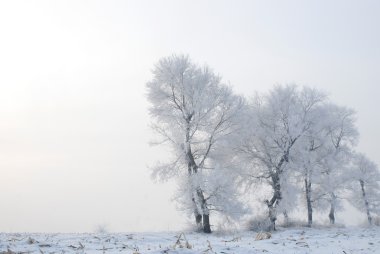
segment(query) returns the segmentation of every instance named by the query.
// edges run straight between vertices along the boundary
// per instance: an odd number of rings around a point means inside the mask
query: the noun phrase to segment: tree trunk
[[[202,229],[202,215],[200,214],[196,211],[194,212],[195,216],[195,221],[198,229]]]
[[[209,218],[209,214],[204,214],[203,217],[203,232],[206,233],[211,233],[211,230]]]
[[[329,215],[330,224],[335,224],[335,210],[333,205],[331,205]]]
[[[331,194],[332,200],[330,202],[330,209],[329,216],[330,224],[335,224],[335,201],[336,197],[334,193]]]
[[[284,222],[286,226],[289,226],[289,217],[287,212],[286,209],[283,213],[284,217]]]
[[[268,207],[268,215],[271,222],[271,230],[275,231],[276,230],[275,223],[277,219],[277,213],[276,209],[280,202],[282,198],[280,179],[280,175],[282,171],[282,167],[284,163],[288,162],[289,154],[290,149],[296,140],[297,139],[295,139],[285,152],[277,165],[274,169],[274,171],[271,175],[272,182],[272,186],[274,193],[270,201],[266,200],[266,203]]]
[[[271,223],[271,227],[270,230],[276,231],[276,227],[277,213],[276,209],[281,199],[281,194],[280,181],[278,176],[275,176],[271,178],[275,184],[274,185],[274,191],[273,196],[270,201],[266,200],[266,203],[268,207],[268,216]]]
[[[273,196],[270,201],[266,200],[266,203],[268,207],[268,216],[270,220],[271,224],[271,226],[270,230],[276,231],[275,223],[277,219],[277,213],[276,209],[282,197],[281,196],[281,191],[279,177],[277,174],[273,176],[272,177],[274,192]]]
[[[372,224],[372,218],[370,212],[369,205],[368,201],[366,197],[366,194],[364,186],[364,181],[360,180],[360,183],[362,192],[362,196],[365,203],[365,205],[368,221],[371,226]]]
[[[204,197],[203,192],[200,187],[196,187],[196,194],[193,195],[192,201],[194,206],[194,210],[195,222],[199,229],[203,228],[203,232],[207,233],[211,233],[210,223],[209,212],[206,201]],[[195,161],[192,151],[190,143],[190,128],[188,122],[186,133],[186,137],[185,152],[188,164],[188,173],[189,177],[190,177],[198,173],[198,166]],[[186,120],[190,121],[191,117]],[[197,206],[200,204],[200,208]]]
[[[204,197],[203,192],[199,187],[197,190],[197,194],[199,202],[201,205],[202,214],[203,218],[203,232],[206,233],[211,233],[210,220],[209,211],[207,205],[207,203]]]
[[[275,223],[277,219],[276,214],[275,208],[271,205],[268,205],[268,209],[269,209],[268,213],[271,224],[270,230],[272,231],[276,231]]]
[[[308,218],[308,227],[310,227],[312,226],[312,222],[313,218],[312,215],[313,211],[312,209],[311,192],[311,181],[306,178],[305,179],[305,190],[307,206]]]
[[[202,230],[202,215],[200,211],[199,210],[197,203],[198,196],[194,194],[193,193],[192,201],[194,213],[195,222],[197,226],[198,230]],[[191,177],[191,175],[188,176]]]

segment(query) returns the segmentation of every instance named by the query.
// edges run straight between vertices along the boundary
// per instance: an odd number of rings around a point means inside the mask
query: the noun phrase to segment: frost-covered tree
[[[320,197],[319,193],[315,190],[315,186],[318,182],[321,174],[320,160],[325,156],[323,147],[326,142],[326,132],[328,124],[326,120],[326,113],[325,107],[319,107],[318,111],[315,116],[319,115],[318,118],[320,120],[313,123],[305,134],[301,138],[300,142],[298,142],[295,148],[295,154],[291,163],[293,169],[296,173],[295,176],[298,181],[303,188],[307,213],[308,226],[311,227],[313,222],[313,207]]]
[[[350,161],[350,151],[355,142],[357,135],[357,131],[354,124],[354,113],[352,110],[329,103],[318,108],[315,112],[317,117],[303,137],[301,141],[297,143],[297,154],[293,162],[293,166],[301,175],[297,175],[304,184],[304,189],[308,219],[308,226],[312,226],[313,210],[314,205],[320,209],[329,206],[330,210],[329,216],[331,224],[335,222],[335,211],[339,203],[339,194],[344,191],[345,185],[347,178],[347,167]]]
[[[230,88],[222,83],[220,77],[216,75],[207,67],[200,67],[192,63],[187,56],[174,56],[163,58],[156,64],[153,73],[153,79],[147,83],[148,93],[148,99],[151,103],[150,112],[153,119],[153,129],[163,138],[159,143],[167,143],[172,150],[171,159],[166,163],[159,163],[153,170],[153,175],[161,179],[168,179],[176,176],[180,183],[179,191],[176,196],[182,207],[194,214],[196,223],[207,233],[211,233],[210,220],[210,211],[215,210],[228,215],[236,215],[241,207],[237,197],[233,174],[228,173],[230,166],[225,164],[227,156],[231,155],[229,143],[234,140],[233,136],[240,128],[239,122],[240,112],[244,107],[244,100],[239,96],[234,95]]]
[[[370,160],[363,154],[356,154],[353,161],[352,174],[352,181],[350,185],[351,195],[349,199],[350,203],[360,210],[366,213],[369,225],[372,225],[373,214],[379,214],[380,210],[380,173],[378,168],[376,164]]]
[[[325,155],[321,161],[322,172],[320,182],[320,193],[322,193],[325,201],[329,204],[329,219],[331,224],[335,224],[335,212],[340,206],[340,202],[342,194],[345,190],[346,186],[346,182],[350,180],[347,173],[352,154],[352,150],[357,143],[358,133],[355,123],[356,119],[354,110],[347,108],[331,104],[327,106],[329,124],[327,136],[330,142],[326,143],[323,148]]]
[[[291,85],[285,86],[276,86],[267,94],[263,96],[256,96],[251,104],[247,122],[248,126],[246,130],[244,139],[239,150],[247,169],[244,178],[248,181],[264,180],[271,186],[272,192],[270,199],[265,201],[268,208],[268,215],[272,225],[272,229],[275,230],[275,222],[277,218],[277,213],[286,211],[285,207],[290,207],[286,204],[291,200],[283,200],[284,188],[291,188],[291,181],[292,173],[290,170],[292,157],[295,155],[297,143],[305,139],[302,139],[318,119],[318,109],[324,102],[325,96],[318,91],[305,87],[301,88]]]

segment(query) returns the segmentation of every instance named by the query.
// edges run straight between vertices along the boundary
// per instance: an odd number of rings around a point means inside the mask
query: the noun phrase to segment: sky
[[[187,1],[9,1],[0,1],[0,204],[1,208],[0,231],[15,232],[91,232],[103,224],[111,231],[146,231],[179,230],[189,223],[172,201],[174,183],[155,183],[150,177],[149,167],[166,156],[165,150],[148,145],[154,135],[150,128],[145,84],[152,78],[151,70],[159,58],[174,54],[188,54],[196,63],[207,64],[239,93],[250,97],[255,91],[266,92],[275,84],[293,83],[315,87],[328,93],[332,101],[356,109],[360,138],[358,150],[365,153],[379,165],[380,118],[379,109],[380,81],[380,1],[326,1],[203,1],[199,0]],[[342,215],[342,219],[352,220],[353,213]]]

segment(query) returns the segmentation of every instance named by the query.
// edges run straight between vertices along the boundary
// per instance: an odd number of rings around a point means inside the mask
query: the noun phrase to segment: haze
[[[162,149],[149,146],[148,142],[154,135],[149,128],[148,104],[145,97],[145,83],[152,77],[150,72],[155,62],[161,57],[177,53],[187,53],[196,63],[206,63],[231,84],[236,92],[249,96],[256,91],[267,91],[276,83],[295,83],[325,90],[336,103],[354,108],[358,113],[358,125],[361,136],[358,149],[379,164],[380,118],[379,110],[380,78],[380,1],[146,1],[9,1],[0,1],[0,202],[1,206],[0,231],[77,232],[92,231],[99,225],[106,225],[110,231],[147,231],[180,229],[186,225],[186,220],[171,201],[174,183],[158,184],[151,180],[148,166],[160,159],[164,161],[166,154]],[[351,214],[346,214],[343,218],[350,218]]]

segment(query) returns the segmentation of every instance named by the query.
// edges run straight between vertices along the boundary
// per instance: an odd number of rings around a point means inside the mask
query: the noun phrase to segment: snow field
[[[141,253],[189,253],[219,253],[224,254],[233,253],[237,254],[244,253],[277,253],[281,254],[300,253],[340,253],[344,254],[357,253],[380,253],[380,227],[370,228],[334,228],[314,229],[306,228],[280,229],[272,235],[270,239],[255,241],[256,233],[247,231],[243,232],[223,234],[214,233],[210,235],[201,233],[141,233],[125,234],[121,233],[99,234],[86,233],[80,234],[57,234],[35,233],[0,233],[0,253],[4,254],[29,253],[51,254],[56,253],[131,253],[136,254]]]

